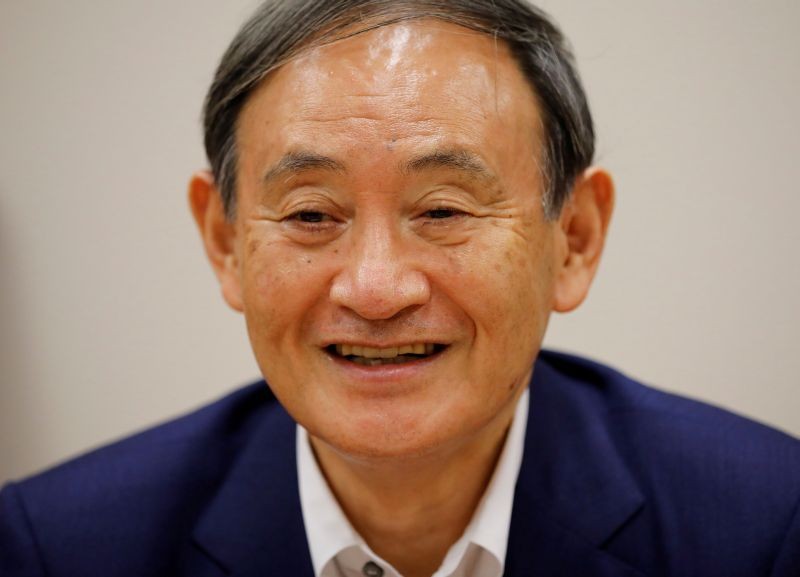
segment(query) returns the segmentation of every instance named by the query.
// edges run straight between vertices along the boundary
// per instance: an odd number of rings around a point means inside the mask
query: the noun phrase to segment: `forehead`
[[[462,144],[461,139],[505,149],[504,142],[493,142],[492,138],[525,136],[537,150],[541,134],[541,123],[535,95],[505,43],[487,35],[445,22],[427,19],[412,20],[385,26],[306,50],[274,72],[251,95],[240,116],[239,142],[242,149],[257,145],[266,139],[283,148],[302,145],[298,140],[318,138],[320,131],[330,130],[340,136],[358,133],[361,140],[366,132],[380,139],[398,140],[420,138],[447,140],[450,145]]]

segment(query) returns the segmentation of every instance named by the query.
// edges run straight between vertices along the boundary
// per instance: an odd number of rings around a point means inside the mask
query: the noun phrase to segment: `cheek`
[[[552,294],[552,270],[549,247],[546,234],[535,238],[523,236],[508,230],[501,230],[491,235],[483,234],[479,241],[460,253],[454,254],[451,259],[455,279],[451,284],[458,292],[457,298],[476,325],[476,338],[486,337],[493,349],[531,347],[533,343],[538,346],[549,316]]]
[[[246,320],[258,337],[273,334],[278,339],[302,321],[302,315],[324,291],[324,272],[319,268],[324,259],[298,251],[280,240],[271,240],[263,235],[260,239],[248,241],[245,259],[242,264],[242,274],[244,309]]]

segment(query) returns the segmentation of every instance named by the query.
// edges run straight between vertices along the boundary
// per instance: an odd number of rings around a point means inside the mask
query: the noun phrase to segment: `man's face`
[[[226,291],[229,303],[244,311],[255,356],[271,388],[294,418],[316,436],[346,454],[361,456],[417,455],[468,441],[509,411],[526,383],[553,305],[555,279],[565,251],[558,224],[545,221],[542,210],[541,123],[534,95],[505,46],[490,38],[453,25],[431,21],[414,21],[385,27],[306,52],[271,75],[250,98],[239,118],[238,212],[233,227],[233,288]]]

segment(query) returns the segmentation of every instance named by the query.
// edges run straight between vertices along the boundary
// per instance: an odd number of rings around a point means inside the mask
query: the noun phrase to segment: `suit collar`
[[[636,571],[603,550],[603,546],[645,503],[634,479],[618,452],[606,422],[603,399],[597,397],[605,394],[602,390],[553,367],[547,352],[536,363],[531,385],[530,411],[523,461],[515,493],[506,575],[572,575],[615,576],[640,575]]]
[[[194,534],[196,544],[230,575],[245,577],[262,577],[266,575],[291,575],[295,577],[312,577],[313,573],[300,507],[297,478],[295,446],[295,423],[276,401],[266,409],[266,414],[212,502],[197,524]]]

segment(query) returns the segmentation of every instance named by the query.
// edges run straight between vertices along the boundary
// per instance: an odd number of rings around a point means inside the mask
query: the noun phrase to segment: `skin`
[[[407,576],[430,575],[466,526],[492,472],[517,401],[528,382],[551,312],[572,310],[585,298],[600,257],[613,203],[613,186],[607,173],[592,168],[580,177],[559,219],[547,222],[542,212],[541,123],[536,98],[505,46],[490,38],[450,24],[422,20],[392,25],[306,52],[270,75],[247,101],[239,120],[238,208],[235,220],[227,221],[212,176],[197,172],[190,184],[190,203],[226,302],[245,316],[253,349],[266,380],[289,413],[309,431],[317,458],[345,513],[370,546]],[[422,361],[364,368],[330,353],[329,345],[340,343],[381,347],[435,342],[444,350]]]

